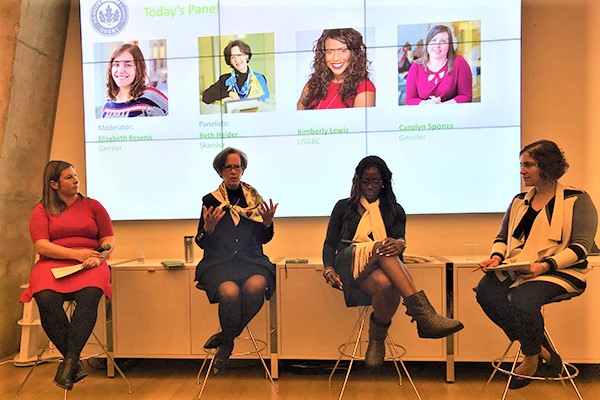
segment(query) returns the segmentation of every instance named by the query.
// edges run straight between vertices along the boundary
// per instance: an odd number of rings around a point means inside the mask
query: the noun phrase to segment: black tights
[[[98,306],[100,300],[103,293],[101,289],[94,287],[86,287],[75,292],[69,293],[61,293],[51,290],[44,290],[33,294],[38,306],[42,326],[47,335],[64,357],[78,359],[82,350],[91,334],[96,323]],[[63,307],[64,301],[75,301],[76,305],[70,321]]]
[[[219,317],[223,335],[225,340],[230,341],[234,339],[241,333],[244,328],[260,310],[262,306],[267,288],[267,281],[265,277],[261,275],[253,275],[243,282],[239,283],[232,281],[223,282],[218,288],[217,292],[219,300]]]

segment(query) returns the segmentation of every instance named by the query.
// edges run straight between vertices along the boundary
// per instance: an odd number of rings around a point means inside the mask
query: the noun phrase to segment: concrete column
[[[20,330],[16,322],[22,317],[18,300],[21,290],[19,286],[27,281],[34,259],[34,253],[28,230],[28,223],[31,210],[41,195],[42,172],[50,153],[61,73],[65,39],[70,8],[70,0],[2,0],[0,7],[0,95],[0,357],[16,353],[18,349]]]

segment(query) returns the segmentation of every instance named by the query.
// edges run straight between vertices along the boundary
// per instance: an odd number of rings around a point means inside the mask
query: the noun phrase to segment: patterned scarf
[[[353,276],[356,279],[364,269],[369,260],[372,255],[373,249],[376,242],[384,240],[387,236],[387,234],[379,207],[380,201],[378,198],[375,202],[369,203],[365,197],[361,197],[360,204],[364,207],[365,211],[360,220],[356,231],[353,240],[355,248],[353,264]],[[369,236],[372,233],[374,240]]]
[[[262,223],[263,219],[259,211],[259,208],[263,202],[263,199],[257,191],[250,185],[244,182],[240,182],[243,194],[247,204],[246,208],[241,207],[236,204],[232,205],[228,199],[227,188],[224,181],[222,182],[217,189],[211,193],[220,203],[221,208],[229,209],[234,225],[238,225],[242,216],[253,221]]]
[[[241,99],[250,98],[260,98],[265,94],[261,84],[260,83],[252,70],[248,67],[248,77],[240,89],[237,83],[236,70],[233,70],[230,77],[224,82],[227,87],[227,92],[236,91]]]

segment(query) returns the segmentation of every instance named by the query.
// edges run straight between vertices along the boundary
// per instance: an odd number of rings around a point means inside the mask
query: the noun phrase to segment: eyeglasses
[[[368,179],[364,178],[360,180],[360,182],[364,187],[371,185],[375,187],[378,187],[382,185],[382,180],[380,179]]]
[[[222,169],[226,171],[229,171],[233,170],[238,171],[242,170],[242,166],[240,165],[225,165]]]

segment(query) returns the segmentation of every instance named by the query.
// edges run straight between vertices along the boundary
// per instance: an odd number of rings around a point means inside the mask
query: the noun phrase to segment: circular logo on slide
[[[121,0],[97,0],[92,7],[90,13],[90,20],[94,29],[99,33],[106,36],[112,36],[121,32],[127,24],[128,20],[128,10],[126,4]]]

